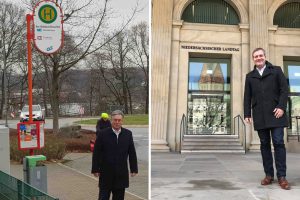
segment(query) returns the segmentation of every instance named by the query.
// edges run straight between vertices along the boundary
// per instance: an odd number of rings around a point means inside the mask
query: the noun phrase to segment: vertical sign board
[[[45,54],[53,54],[61,48],[63,41],[63,17],[61,8],[53,1],[46,0],[38,2],[33,11],[33,29],[34,27],[33,35],[35,47],[41,52]]]
[[[44,147],[44,123],[42,122],[37,121],[35,122],[21,122],[17,124],[18,136],[18,146],[20,150],[35,149],[39,149]]]

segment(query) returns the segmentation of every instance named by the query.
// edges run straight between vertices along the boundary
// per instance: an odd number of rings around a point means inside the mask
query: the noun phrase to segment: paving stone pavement
[[[47,168],[48,194],[60,200],[98,200],[98,179],[94,177],[90,172],[91,162],[91,153],[74,153],[70,154],[67,154],[66,158],[70,161],[63,163],[52,163],[46,164]],[[131,183],[130,187],[131,191],[126,191],[125,198],[127,200],[134,200],[147,199],[148,195],[148,186],[145,182],[147,183],[148,179],[148,171],[149,170],[144,170],[144,174],[147,171],[147,175],[143,175],[143,168],[147,168],[147,166],[143,166],[143,164],[139,165],[142,169],[138,177],[130,178]],[[23,181],[23,170],[22,165],[18,164],[11,164],[11,175]],[[140,194],[141,196],[136,195],[136,191]],[[131,180],[136,178],[139,180],[131,181]],[[133,181],[137,185],[137,188],[135,187]]]
[[[300,154],[292,153],[287,153],[287,178],[291,185],[292,189],[288,191],[280,189],[276,179],[272,185],[266,186],[261,186],[260,181],[264,176],[260,153],[247,153],[246,155],[230,154],[189,154],[167,153],[152,153],[151,158],[151,200],[177,199],[206,200],[300,200]]]
[[[68,169],[58,164],[52,163],[50,164],[46,164],[47,170],[48,191],[47,193],[52,196],[61,200],[80,200],[87,199],[92,200],[92,199],[96,200],[98,191],[97,185],[97,181],[93,179],[72,170]],[[23,170],[21,165],[11,164],[11,175],[23,181]]]
[[[130,177],[129,182],[130,180],[129,186],[130,187],[126,189],[127,192],[135,195],[141,198],[138,199],[148,199],[148,161],[140,160],[138,157],[138,165],[139,171],[138,175],[132,178]],[[92,154],[90,153],[71,153],[66,155],[64,159],[69,160],[69,161],[63,164],[67,166],[77,170],[87,175],[92,176],[91,173],[91,166]]]
[[[62,164],[60,163],[55,163],[47,164],[48,192],[51,195],[62,200],[96,200],[98,197],[98,179],[91,174],[91,159],[92,153],[71,153],[66,155],[64,159],[68,160]],[[125,200],[133,200],[148,199],[148,185],[149,187],[148,168],[149,159],[148,155],[149,139],[147,126],[130,126],[130,130],[134,133],[134,142],[135,142],[138,159],[139,169],[139,173],[136,177],[130,178],[130,185],[128,189],[126,189]],[[23,180],[23,172],[22,165],[11,164],[11,175],[19,179]],[[90,130],[94,130],[95,126],[82,127]],[[74,119],[69,120],[65,120],[65,123],[73,123]]]

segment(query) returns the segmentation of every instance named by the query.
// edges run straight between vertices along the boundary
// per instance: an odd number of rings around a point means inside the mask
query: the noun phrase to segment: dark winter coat
[[[96,133],[103,129],[110,127],[111,127],[111,123],[109,119],[105,120],[103,120],[102,118],[97,121],[96,129]]]
[[[256,68],[250,72],[246,75],[244,97],[244,117],[252,117],[254,124],[254,129],[257,130],[269,128],[280,127],[284,127],[288,126],[288,122],[286,114],[286,109],[288,97],[288,88],[287,81],[280,67],[274,66],[266,60],[266,67],[261,77]],[[284,110],[284,114],[281,118],[276,118],[273,111],[276,107]],[[252,116],[251,113],[251,107],[252,109]]]
[[[129,164],[131,173],[138,173],[137,157],[133,140],[132,133],[129,129],[122,128],[119,134],[118,139],[112,128],[108,128],[101,131],[96,140],[94,149],[93,153],[92,164],[92,173],[100,173],[99,184],[100,188],[104,189],[121,188],[125,188],[129,187],[129,180],[128,161],[129,157]]]

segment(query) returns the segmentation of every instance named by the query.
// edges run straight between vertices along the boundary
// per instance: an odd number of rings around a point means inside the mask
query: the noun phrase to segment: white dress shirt
[[[112,128],[113,131],[116,135],[118,140],[118,137],[121,131],[121,127],[119,130],[114,130],[116,129]]]
[[[261,76],[262,76],[263,73],[266,67],[266,65],[264,65],[264,67],[260,69],[257,67],[256,68]]]

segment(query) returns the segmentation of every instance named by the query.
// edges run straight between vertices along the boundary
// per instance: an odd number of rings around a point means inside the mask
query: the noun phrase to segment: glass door
[[[188,134],[230,134],[231,121],[230,90],[230,60],[222,59],[190,58],[189,65],[189,74],[188,97]]]
[[[289,122],[288,133],[290,135],[296,135],[297,133],[297,117],[298,119],[298,126],[300,126],[300,74],[300,62],[298,61],[284,61],[284,71],[288,81],[289,89],[289,94],[287,110],[287,114],[289,118]]]

